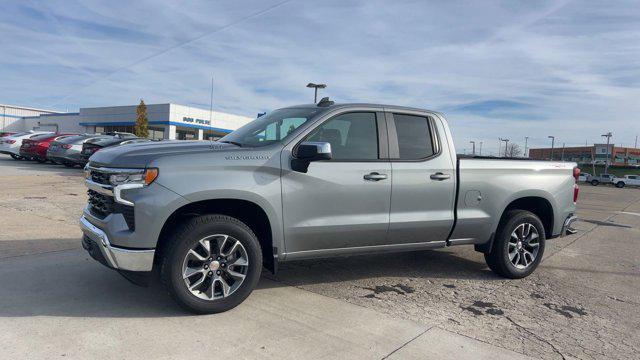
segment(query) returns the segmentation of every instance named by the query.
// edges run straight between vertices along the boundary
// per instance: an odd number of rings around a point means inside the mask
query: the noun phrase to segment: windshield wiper
[[[219,142],[223,143],[227,143],[235,145],[239,147],[240,147],[244,146],[240,143],[235,141],[224,140],[220,141]]]

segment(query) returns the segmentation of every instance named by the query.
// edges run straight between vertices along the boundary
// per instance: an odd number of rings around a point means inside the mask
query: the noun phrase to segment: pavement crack
[[[544,338],[532,331],[517,322],[510,317],[509,316],[505,316],[506,319],[519,329],[530,335],[534,337],[540,341],[550,346],[556,354],[557,353],[563,360],[567,360],[564,354],[552,343],[548,340]]]
[[[400,346],[392,351],[388,354],[381,358],[381,360],[383,360],[387,359],[395,353],[406,346],[407,345],[423,335],[434,327],[435,326],[431,326],[426,329]]]

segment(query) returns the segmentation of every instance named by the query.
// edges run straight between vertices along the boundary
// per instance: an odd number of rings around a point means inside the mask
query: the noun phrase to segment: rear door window
[[[393,117],[396,129],[400,160],[418,160],[427,158],[435,154],[432,138],[431,130],[428,117],[394,113]]]

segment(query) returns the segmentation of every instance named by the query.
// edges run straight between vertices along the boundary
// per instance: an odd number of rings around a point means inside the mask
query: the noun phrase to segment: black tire
[[[490,269],[495,273],[503,277],[514,279],[524,278],[532,273],[540,263],[544,253],[546,238],[544,227],[539,218],[534,214],[528,211],[522,210],[512,210],[506,214],[502,220],[495,237],[491,252],[485,255],[485,260]],[[519,226],[524,224],[531,224],[537,232],[538,236],[538,250],[535,259],[524,268],[519,268],[514,265],[510,259],[509,254],[509,242],[512,234]]]
[[[36,158],[36,161],[39,163],[45,163],[48,161],[45,159]]]
[[[590,185],[597,186],[599,185],[599,181],[597,180],[592,180],[590,183],[592,184]]]
[[[625,183],[621,181],[618,182],[614,185],[618,188],[623,188],[625,185]]]
[[[244,301],[251,293],[259,281],[262,268],[262,254],[259,242],[255,234],[247,225],[235,218],[224,215],[203,215],[186,220],[168,239],[169,243],[161,264],[161,280],[172,298],[182,307],[191,312],[199,314],[218,313],[232,309]],[[198,297],[190,292],[182,275],[182,265],[188,251],[202,239],[215,234],[226,234],[238,240],[246,251],[249,263],[244,279],[238,288],[227,296],[220,299],[206,300]]]
[[[23,160],[23,158],[21,156],[13,154],[10,154],[11,157],[15,160]]]
[[[65,162],[63,163],[65,167],[72,168],[76,167],[75,166],[75,164],[73,163],[67,162]]]

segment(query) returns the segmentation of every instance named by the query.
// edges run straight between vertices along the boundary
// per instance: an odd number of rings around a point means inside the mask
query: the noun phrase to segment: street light
[[[605,174],[608,174],[608,167],[610,158],[609,151],[610,138],[612,137],[612,133],[610,132],[607,133],[600,136],[608,138],[607,139],[606,151],[605,170]]]
[[[529,157],[527,155],[528,139],[530,137],[526,136],[525,137],[525,141],[524,156],[525,158]]]
[[[474,155],[474,157],[476,153],[475,150],[475,145],[476,145],[475,141],[470,141],[470,142],[473,146],[472,151],[472,155]]]
[[[325,84],[321,84],[309,83],[305,86],[308,88],[314,88],[314,103],[317,103],[317,99],[318,89],[323,89],[327,87],[327,85]]]
[[[482,147],[483,143],[482,141],[480,142],[479,155],[482,156]]]
[[[504,141],[505,143],[505,148],[504,157],[507,157],[508,145],[509,139],[505,139],[499,138],[500,141]]]
[[[555,136],[548,136],[548,138],[552,139],[552,143],[551,150],[550,160],[553,160],[553,154],[554,148]]]

